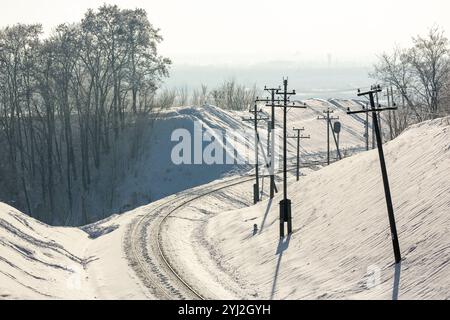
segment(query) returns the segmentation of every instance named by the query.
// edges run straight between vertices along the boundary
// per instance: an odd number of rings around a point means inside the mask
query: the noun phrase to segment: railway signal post
[[[342,126],[340,121],[335,121],[337,122],[334,122],[332,130],[333,131],[333,135],[335,142],[336,146],[337,156],[339,160],[342,160],[342,156],[341,155],[339,146],[340,138],[340,134]]]

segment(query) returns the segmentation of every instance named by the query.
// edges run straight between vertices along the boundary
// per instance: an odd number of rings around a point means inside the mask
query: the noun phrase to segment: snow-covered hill
[[[386,145],[386,155],[403,257],[401,268],[394,268],[385,203],[376,151],[359,154],[307,175],[289,187],[293,205],[295,234],[287,241],[278,242],[278,196],[271,204],[266,200],[256,206],[242,208],[251,204],[251,182],[226,189],[184,207],[167,223],[161,238],[171,261],[178,271],[207,295],[211,292],[218,298],[352,298],[449,298],[450,247],[448,211],[450,207],[450,131],[449,118],[426,122],[412,127],[400,137]],[[14,299],[19,298],[36,299],[49,298],[118,299],[159,298],[146,288],[128,255],[130,230],[136,220],[158,211],[158,206],[179,199],[177,194],[119,215],[114,215],[103,221],[81,228],[50,227],[24,215],[6,204],[0,204],[0,298]],[[219,169],[206,166],[178,168],[160,173],[160,181],[149,171],[168,166],[164,159],[151,169],[148,162],[136,176],[126,177],[130,186],[123,188],[124,197],[144,186],[153,186],[168,194],[179,188],[188,188],[223,176]],[[210,127],[241,126],[240,117],[249,114],[225,112],[212,107],[175,109],[161,124],[162,137],[150,142],[158,146],[161,156],[170,150],[162,138],[180,126],[190,127],[193,119],[201,119]],[[311,110],[292,110],[289,114],[289,126],[305,126],[314,139],[304,141],[302,153],[314,158],[324,156],[326,125],[315,118],[329,105],[326,101],[308,100]],[[341,136],[342,146],[363,148],[363,125],[336,108],[335,114],[341,117],[344,130]],[[253,223],[258,223],[258,233],[253,235]],[[189,181],[189,169],[197,180]],[[291,142],[289,153],[293,154],[295,144]],[[132,183],[141,180],[142,186]]]
[[[86,202],[90,222],[103,219],[114,213],[122,213],[175,193],[231,175],[247,172],[253,166],[233,164],[195,165],[175,165],[171,159],[171,151],[178,141],[171,141],[172,132],[181,128],[188,130],[193,140],[195,135],[194,126],[196,122],[202,125],[204,130],[214,129],[223,132],[230,130],[234,132],[252,130],[252,124],[241,120],[252,115],[248,112],[227,111],[213,106],[202,106],[200,107],[180,107],[161,112],[151,126],[143,128],[142,143],[143,149],[137,158],[130,161],[128,152],[122,150],[116,163],[106,166],[108,170],[98,172],[93,179],[92,192]],[[305,127],[305,134],[311,134],[311,139],[302,141],[302,156],[312,160],[325,159],[326,145],[326,121],[316,119],[328,107],[335,110],[334,116],[339,116],[342,123],[342,132],[340,138],[340,145],[345,154],[363,150],[365,145],[364,138],[364,124],[345,114],[343,110],[326,101],[311,99],[305,101],[310,107],[305,110],[291,109],[288,114],[290,135],[294,134],[290,127]],[[251,136],[245,136],[243,140],[230,141],[230,145],[236,150],[246,150],[253,161],[253,142]],[[278,137],[281,137],[282,110],[277,110]],[[290,156],[295,156],[296,139],[289,139]],[[267,123],[260,123],[260,136],[264,139],[267,135]],[[332,137],[331,139],[332,159],[337,157]],[[124,138],[122,145],[130,144],[134,136]],[[355,109],[360,108],[359,104],[346,100]],[[79,221],[72,221],[70,225],[79,225]],[[116,172],[124,172],[122,176],[117,176]],[[123,170],[113,170],[114,166]],[[204,142],[203,147],[207,146],[209,142]],[[270,109],[262,107],[268,113]]]
[[[84,257],[85,246],[81,240],[85,234],[81,230],[73,229],[52,228],[37,221],[19,212],[10,206],[0,203],[0,298],[49,298],[53,296],[64,296],[71,286],[81,285],[82,279],[76,276],[78,270],[83,268],[88,259]]]
[[[229,273],[237,272],[245,282],[244,286],[257,292],[259,298],[294,299],[384,299],[398,298],[427,299],[433,298],[450,299],[450,118],[445,118],[419,124],[412,127],[396,139],[385,146],[385,151],[403,260],[400,266],[395,267],[378,156],[376,150],[354,156],[310,174],[289,188],[293,204],[294,235],[282,241],[278,237],[279,196],[273,203],[266,201],[256,206],[231,212],[221,213],[209,220],[207,232],[209,242],[220,254],[218,260],[225,261]],[[254,222],[258,224],[259,233],[252,235]]]

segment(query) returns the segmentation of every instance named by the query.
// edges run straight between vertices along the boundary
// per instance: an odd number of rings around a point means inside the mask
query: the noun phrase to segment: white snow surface
[[[230,175],[241,174],[251,169],[249,165],[231,164],[216,164],[211,166],[197,165],[175,165],[171,159],[171,150],[179,141],[171,141],[171,136],[174,130],[182,128],[188,130],[194,140],[194,122],[197,121],[202,124],[204,129],[230,130],[234,132],[253,129],[253,124],[241,120],[253,116],[247,111],[230,111],[206,105],[199,107],[179,107],[163,111],[157,115],[157,120],[150,127],[146,121],[142,133],[143,149],[135,160],[130,162],[129,153],[122,150],[115,166],[125,168],[121,170],[114,170],[111,163],[106,170],[100,170],[93,178],[92,193],[88,202],[87,211],[91,222],[103,219],[114,213],[122,213],[163,198],[172,194],[214,181]],[[365,145],[363,137],[364,124],[347,115],[343,109],[323,100],[310,99],[305,101],[309,106],[308,110],[291,109],[288,114],[289,135],[293,135],[292,127],[305,127],[305,135],[311,134],[311,139],[301,141],[302,158],[314,160],[325,159],[326,145],[326,121],[316,119],[318,115],[323,116],[323,110],[329,107],[335,111],[334,116],[339,116],[343,125],[339,143],[344,154],[351,154],[345,149],[362,150]],[[253,137],[244,137],[244,139],[231,142],[232,147],[243,155],[253,159]],[[281,138],[282,111],[277,108],[276,113],[277,135]],[[259,131],[262,141],[267,137],[267,122],[261,122]],[[291,157],[295,155],[296,143],[295,139],[289,139],[288,144]],[[125,135],[123,145],[127,145],[135,136]],[[332,160],[336,158],[334,141],[331,137]],[[356,109],[361,107],[348,99],[348,105]],[[260,106],[268,114],[271,108]],[[79,221],[75,219],[70,225],[78,225]],[[118,176],[116,171],[127,173]],[[80,193],[75,199],[82,198]],[[291,159],[290,165],[295,164]],[[282,140],[278,139],[280,146]]]
[[[238,272],[246,281],[246,285],[258,293],[258,298],[269,299],[444,299],[450,298],[450,142],[450,131],[449,118],[430,121],[413,126],[399,137],[385,145],[385,152],[403,261],[395,267],[380,167],[376,150],[354,156],[312,173],[290,186],[294,231],[291,237],[283,240],[279,240],[278,205],[280,195],[274,200],[265,218],[269,202],[265,201],[253,207],[218,214],[208,221],[207,237],[220,254],[220,260],[225,261],[228,269]],[[259,224],[259,233],[252,235],[253,223]]]
[[[449,233],[450,183],[450,132],[449,117],[414,125],[398,138],[384,145],[403,260],[401,266],[394,266],[387,214],[377,152],[373,150],[350,157],[315,172],[310,171],[297,182],[290,175],[289,196],[293,200],[294,235],[280,242],[278,234],[278,205],[281,193],[270,203],[265,195],[262,202],[255,206],[251,205],[251,182],[229,188],[200,199],[181,209],[165,223],[161,239],[172,265],[186,281],[207,298],[318,299],[405,299],[450,298],[450,238]],[[82,228],[49,227],[0,202],[0,299],[160,299],[149,291],[127,258],[127,235],[131,225],[161,203],[178,199],[174,195]],[[341,145],[345,148],[364,148],[363,124],[353,117],[346,115],[343,109],[323,101],[314,99],[306,101],[312,108],[305,110],[291,110],[288,120],[290,126],[304,126],[313,139],[302,141],[302,154],[324,158],[326,125],[316,117],[327,107],[333,108],[342,122]],[[136,174],[144,187],[148,178],[160,184],[170,178],[176,187],[173,191],[166,182],[160,196],[183,190],[182,183],[188,188],[223,177],[223,171],[213,167],[198,166],[190,171],[189,167],[180,168],[183,174],[177,176],[162,172],[156,179],[146,169]],[[213,126],[224,128],[231,125],[242,126],[239,119],[249,113],[227,112],[209,106],[200,108],[177,108],[169,119],[182,119],[182,126],[191,125],[187,120],[192,114]],[[169,149],[162,140],[151,141],[153,147],[159,145],[160,154],[167,153]],[[168,133],[178,124],[168,121],[160,126]],[[289,154],[293,155],[295,141],[290,142]],[[346,105],[358,107],[353,101],[345,101]],[[258,226],[257,234],[252,234],[255,222]],[[236,173],[242,174],[246,168],[237,169]],[[281,113],[277,111],[277,119],[281,119]],[[207,185],[199,189],[209,190]]]

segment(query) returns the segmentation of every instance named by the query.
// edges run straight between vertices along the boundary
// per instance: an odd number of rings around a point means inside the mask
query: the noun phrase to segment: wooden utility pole
[[[365,113],[364,127],[365,131],[364,136],[365,141],[366,151],[369,151],[369,114],[367,113]],[[364,110],[368,108],[368,103],[365,104],[365,106],[362,102],[358,104],[361,105],[362,109]]]
[[[368,113],[364,114],[366,115],[365,124],[365,131],[366,145],[366,149],[368,152],[369,148],[369,121],[368,117],[369,117]]]
[[[393,140],[394,135],[393,131],[392,114],[393,113],[390,109],[388,112],[388,120],[389,132],[390,140]],[[387,91],[385,95],[383,96],[387,97],[387,106],[389,107],[393,106],[393,100],[391,104],[391,97],[390,90],[392,90],[392,86],[391,88],[387,87],[386,89]]]
[[[365,140],[366,151],[369,151],[370,146],[369,145],[369,115],[370,114],[366,113],[365,114],[364,126],[365,132],[363,136]],[[359,101],[357,103],[361,106],[363,110],[367,108],[368,108],[368,103],[365,103],[365,104],[361,101],[357,100]]]
[[[317,120],[326,120],[327,122],[327,164],[330,165],[330,127],[332,130],[332,126],[331,121],[339,119],[339,117],[333,117],[329,115],[332,113],[334,113],[334,111],[329,108],[326,110],[322,112],[326,114],[326,116],[318,116]],[[333,137],[335,138],[334,135],[334,130],[333,133]],[[335,139],[336,144],[337,144],[337,141]]]
[[[398,134],[398,127],[396,115],[396,112],[391,112],[393,113],[392,118],[393,116],[393,128],[394,134],[393,132],[393,137],[396,137]],[[394,98],[394,93],[392,85],[390,88],[391,96],[391,101],[392,107],[396,107],[396,104]]]
[[[270,174],[270,198],[273,199],[275,192],[278,192],[275,183],[275,167],[274,169],[275,163],[275,104],[280,103],[280,99],[275,99],[275,95],[280,88],[267,88],[265,85],[264,90],[270,93],[270,98],[260,99],[257,98],[256,102],[265,102],[267,106],[271,106],[271,117],[268,135],[269,136],[268,143],[268,150],[270,150],[270,163],[268,167]]]
[[[296,173],[296,180],[299,181],[300,173],[300,140],[303,139],[310,139],[310,135],[306,136],[302,135],[300,132],[306,130],[303,128],[293,128],[294,132],[295,130],[297,134],[294,136],[289,136],[288,138],[298,139],[297,140],[297,153],[296,166],[297,164]]]
[[[283,103],[278,105],[274,104],[266,104],[266,106],[274,107],[279,107],[283,108],[283,199],[280,203],[280,237],[284,237],[285,234],[284,229],[284,223],[288,222],[287,223],[287,227],[288,235],[292,234],[292,224],[291,205],[291,201],[288,197],[287,192],[287,108],[306,108],[306,104],[300,105],[296,105],[295,102],[291,104],[289,98],[289,96],[296,94],[295,90],[291,91],[288,91],[288,80],[283,78],[283,89],[278,89],[276,92],[277,95],[281,95]]]
[[[381,113],[379,112],[377,112],[380,134],[381,134],[381,139],[383,142],[383,137],[382,122]],[[376,107],[379,108],[381,107],[379,101],[379,96],[378,92],[375,92],[375,97]]]
[[[395,261],[398,264],[401,260],[401,255],[393,207],[389,183],[383,149],[380,128],[378,122],[378,113],[384,111],[395,110],[398,108],[394,107],[380,108],[375,105],[374,95],[382,91],[380,86],[373,86],[370,91],[364,92],[360,92],[358,89],[358,96],[363,96],[368,95],[371,109],[365,109],[358,111],[352,111],[348,110],[348,114],[366,113],[371,112],[372,114],[375,131],[380,162],[385,194],[387,208],[391,232]]]
[[[253,122],[254,124],[255,138],[255,179],[256,179],[255,183],[253,187],[254,201],[255,204],[260,201],[259,190],[260,190],[259,185],[259,144],[260,142],[258,130],[258,122],[261,121],[266,121],[269,119],[258,116],[263,111],[257,109],[257,104],[255,100],[255,104],[253,110],[251,109],[248,111],[253,113],[253,118],[246,118],[242,120],[244,121]]]

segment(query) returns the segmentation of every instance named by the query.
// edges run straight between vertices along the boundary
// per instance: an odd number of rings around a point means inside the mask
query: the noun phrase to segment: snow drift
[[[194,255],[211,260],[205,269],[231,273],[231,277],[222,277],[222,272],[212,275],[200,274],[193,260],[186,256],[173,256],[182,266],[186,261],[198,280],[213,279],[218,283],[200,283],[200,287],[210,290],[217,287],[216,294],[223,293],[223,297],[300,298],[381,297],[367,289],[366,271],[382,269],[382,297],[386,297],[391,277],[391,250],[377,157],[374,151],[344,160],[309,176],[290,188],[294,204],[294,220],[296,231],[289,243],[277,243],[277,199],[273,202],[268,217],[264,215],[268,202],[240,211],[222,212],[251,203],[250,188],[246,185],[222,192],[220,197],[204,201],[178,212],[187,219],[173,219],[174,226],[181,221],[206,223],[213,212],[221,212],[208,223],[207,234],[209,245],[191,244]],[[0,202],[0,298],[52,299],[57,298],[106,299],[110,298],[127,299],[156,298],[149,294],[127,259],[126,251],[127,231],[136,219],[146,214],[159,204],[156,202],[81,228],[50,227]],[[446,216],[438,212],[448,210],[448,122],[435,120],[415,127],[387,146],[387,158],[400,230],[400,239],[405,259],[402,276],[409,267],[422,277],[429,268],[442,264],[431,277],[429,273],[424,279],[433,279],[432,284],[443,280],[441,290],[427,291],[426,297],[436,294],[443,297],[447,291],[444,258],[448,256],[443,229],[449,230]],[[167,158],[171,148],[166,142],[174,128],[189,127],[199,118],[206,126],[216,128],[239,128],[250,125],[241,123],[241,118],[249,113],[228,112],[209,106],[199,108],[178,108],[167,113],[152,132],[159,132],[159,136],[148,137],[149,153],[142,156],[141,167],[132,168],[115,195],[117,204],[133,199],[131,207],[154,200],[165,195],[216,179],[234,172],[241,174],[248,167],[239,167],[234,171],[229,168],[209,166],[174,166]],[[333,108],[343,124],[341,147],[358,151],[365,145],[362,136],[364,128],[360,122],[326,101],[313,99],[307,101],[310,108],[302,112],[295,110],[289,113],[289,126],[304,126],[313,137],[302,144],[302,159],[323,159],[326,146],[326,124],[316,118],[326,107]],[[243,282],[224,287],[219,283],[240,273]],[[173,237],[174,243],[186,243],[186,233],[178,230]],[[413,244],[408,246],[408,228],[416,228]],[[437,259],[423,255],[424,247],[436,253]],[[294,155],[295,141],[289,141],[289,154]],[[421,199],[416,196],[416,181],[420,181]],[[252,236],[254,222],[259,225],[259,234]],[[211,268],[212,264],[219,264],[227,268]],[[421,288],[436,288],[424,283]],[[417,171],[416,175],[410,175],[412,168]],[[142,199],[133,193],[142,192]],[[193,219],[200,213],[202,219]],[[145,199],[151,193],[152,199]]]
[[[375,150],[349,158],[303,177],[301,181],[290,186],[290,197],[293,201],[293,216],[294,234],[285,240],[279,240],[278,203],[282,195],[278,195],[273,202],[267,201],[253,207],[218,214],[209,220],[207,231],[208,240],[220,253],[220,263],[231,273],[239,273],[239,279],[246,279],[242,284],[243,290],[251,288],[261,299],[450,299],[450,216],[450,117],[426,122],[413,126],[396,139],[386,144],[385,152],[403,261],[395,267],[378,155]],[[258,223],[259,232],[253,236],[253,223]]]

